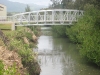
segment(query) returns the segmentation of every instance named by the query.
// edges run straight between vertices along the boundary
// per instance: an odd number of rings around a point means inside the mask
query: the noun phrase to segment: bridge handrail
[[[13,20],[13,16],[0,16],[0,21],[12,21]]]
[[[48,9],[50,10],[40,10],[28,12],[16,14],[12,16],[15,16],[23,14],[36,13],[49,11],[76,11],[85,12],[82,10],[70,9],[50,9],[52,10]]]

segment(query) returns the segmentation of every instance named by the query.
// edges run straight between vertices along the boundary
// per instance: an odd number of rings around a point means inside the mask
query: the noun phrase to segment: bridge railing
[[[11,16],[0,16],[0,22],[12,22],[13,21],[13,17]]]

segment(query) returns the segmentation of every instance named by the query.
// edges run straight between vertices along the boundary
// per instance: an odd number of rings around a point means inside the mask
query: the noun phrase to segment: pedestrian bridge
[[[83,11],[82,10],[78,10],[64,9],[53,9],[51,10],[43,10],[35,11],[27,12],[16,14],[12,16],[2,17],[0,17],[0,23],[13,23],[14,24],[12,28],[14,29],[16,25],[17,26],[23,26],[38,25],[72,25],[73,22],[77,22],[79,18],[79,17],[83,15]]]

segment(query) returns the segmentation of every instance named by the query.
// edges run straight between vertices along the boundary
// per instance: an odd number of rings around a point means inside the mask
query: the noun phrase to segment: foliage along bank
[[[53,31],[55,36],[64,37],[66,36],[66,26],[61,25],[63,26],[59,25],[54,25],[56,26],[52,26],[52,31]]]
[[[23,75],[39,75],[39,74],[41,70],[36,58],[36,54],[34,53],[32,49],[34,49],[32,48],[37,46],[35,45],[36,43],[37,38],[36,37],[33,31],[28,28],[24,27],[26,28],[23,27],[15,31],[4,31],[5,35],[7,36],[9,40],[9,44],[6,45],[9,50],[12,51],[17,52],[21,58],[23,66],[24,66],[25,69],[26,67],[26,73]],[[37,32],[37,29],[34,30]],[[2,63],[1,61],[1,65],[2,67]],[[11,75],[13,75],[12,73]],[[14,75],[16,75],[15,73]],[[19,75],[21,75],[20,73]]]
[[[94,5],[89,5],[88,3],[88,6],[86,6],[84,14],[84,16],[79,19],[79,20],[75,25],[71,26],[64,26],[60,28],[60,26],[54,26],[53,29],[55,29],[55,32],[56,30],[59,35],[61,33],[65,34],[66,32],[66,36],[72,41],[79,44],[80,45],[79,48],[80,55],[81,55],[90,62],[97,64],[99,67],[100,65],[100,10],[95,7]],[[66,31],[65,29],[66,28]]]

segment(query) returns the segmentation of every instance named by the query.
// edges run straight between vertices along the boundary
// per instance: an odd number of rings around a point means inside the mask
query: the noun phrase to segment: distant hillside
[[[24,12],[25,10],[26,4],[16,2],[12,2],[8,0],[0,0],[0,4],[3,4],[7,6],[7,11],[10,12]],[[42,8],[45,8],[47,6],[42,6],[34,4],[29,4],[32,11],[33,10],[38,10]]]

